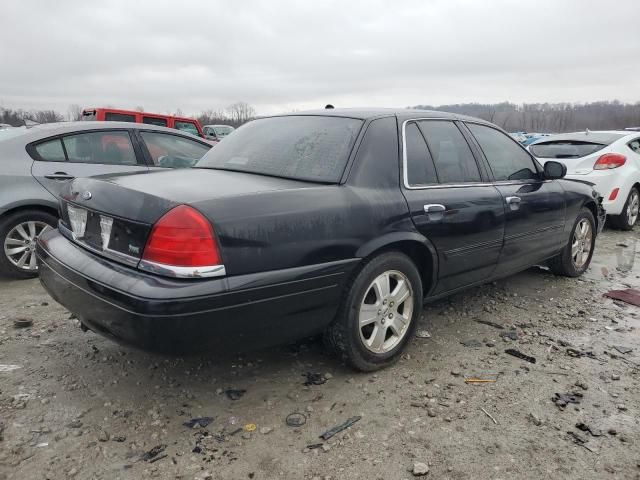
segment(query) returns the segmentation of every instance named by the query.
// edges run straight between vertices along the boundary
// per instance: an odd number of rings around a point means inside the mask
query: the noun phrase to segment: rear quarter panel
[[[564,179],[562,180],[558,180],[565,192],[566,211],[565,233],[567,236],[567,240],[572,231],[576,217],[587,203],[592,203],[597,204],[598,200],[594,195],[594,191],[593,187],[579,182]],[[598,220],[596,215],[596,221]]]

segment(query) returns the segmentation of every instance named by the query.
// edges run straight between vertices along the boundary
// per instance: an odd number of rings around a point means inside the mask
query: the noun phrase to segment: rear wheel
[[[632,230],[638,218],[640,209],[640,194],[636,187],[632,187],[621,214],[609,216],[609,222],[613,227],[624,230]]]
[[[394,362],[407,344],[411,337],[422,309],[422,284],[418,270],[410,258],[400,252],[388,252],[373,258],[362,268],[352,281],[342,301],[336,318],[325,334],[325,341],[335,352],[353,367],[362,371],[371,371],[379,369]]]
[[[582,275],[588,268],[592,257],[595,244],[596,233],[595,222],[593,215],[589,209],[583,208],[575,221],[570,240],[560,253],[555,257],[547,262],[553,274],[574,277]]]
[[[35,248],[38,237],[46,230],[54,227],[57,222],[56,217],[46,212],[35,210],[23,210],[9,215],[0,220],[0,244],[2,248],[0,252],[0,273],[16,278],[31,278],[37,276],[37,268]]]

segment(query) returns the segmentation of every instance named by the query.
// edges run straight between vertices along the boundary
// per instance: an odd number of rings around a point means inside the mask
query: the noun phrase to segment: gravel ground
[[[556,278],[544,269],[534,268],[513,277],[457,295],[426,307],[419,329],[429,331],[431,338],[415,338],[397,365],[374,374],[358,374],[323,353],[320,342],[314,340],[234,357],[203,356],[187,358],[163,357],[120,346],[90,332],[83,333],[67,311],[52,301],[36,281],[0,282],[0,479],[135,479],[151,477],[173,479],[409,479],[421,472],[434,479],[640,479],[640,309],[602,297],[611,288],[640,287],[640,272],[635,264],[637,233],[606,231],[601,235],[590,271],[581,279]],[[322,432],[355,416],[363,418],[326,442],[318,438]],[[287,426],[285,418],[294,411],[304,414],[307,423],[298,427]],[[537,359],[535,365],[505,353],[511,347]],[[575,394],[564,409],[552,401],[555,394]],[[14,329],[13,319],[22,317],[34,320],[31,328]],[[214,417],[208,425],[184,426],[192,417]],[[319,373],[316,384],[305,386],[306,372]],[[471,377],[494,381],[472,384],[464,381]],[[230,389],[247,390],[239,398],[226,392]],[[613,346],[630,348],[623,354]]]

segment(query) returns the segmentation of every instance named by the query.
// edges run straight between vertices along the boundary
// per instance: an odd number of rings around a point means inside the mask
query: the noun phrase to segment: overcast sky
[[[246,1],[155,1],[22,0],[2,2],[0,21],[0,106],[19,108],[54,108],[64,112],[72,102],[85,106],[110,105],[125,108],[143,106],[147,111],[197,113],[207,109],[218,109],[240,100],[251,103],[260,114],[320,107],[330,102],[338,106],[396,106],[473,102],[573,102],[617,99],[627,102],[640,102],[640,0],[582,0],[488,1],[460,0],[372,1]]]

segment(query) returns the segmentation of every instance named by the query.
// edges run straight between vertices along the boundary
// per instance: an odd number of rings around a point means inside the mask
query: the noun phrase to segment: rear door
[[[496,128],[476,123],[465,122],[481,150],[494,179],[494,184],[502,196],[506,213],[504,246],[501,253],[497,273],[504,274],[521,269],[546,259],[559,251],[566,240],[564,233],[565,213],[565,202],[564,191],[560,183],[554,180],[545,180],[538,166],[531,155],[513,139]]]
[[[32,175],[51,193],[58,196],[67,181],[77,177],[86,177],[105,174],[127,173],[148,171],[141,153],[135,148],[128,130],[116,129],[112,130],[93,130],[69,134],[39,141],[29,145],[27,149],[34,160],[32,167]]]
[[[504,230],[504,208],[501,195],[488,180],[486,173],[474,156],[470,147],[456,123],[448,120],[418,120],[403,123],[403,175],[404,191],[414,223],[419,231],[432,242],[437,252],[439,262],[437,287],[433,294],[441,293],[478,282],[491,276],[495,269],[502,246]]]

